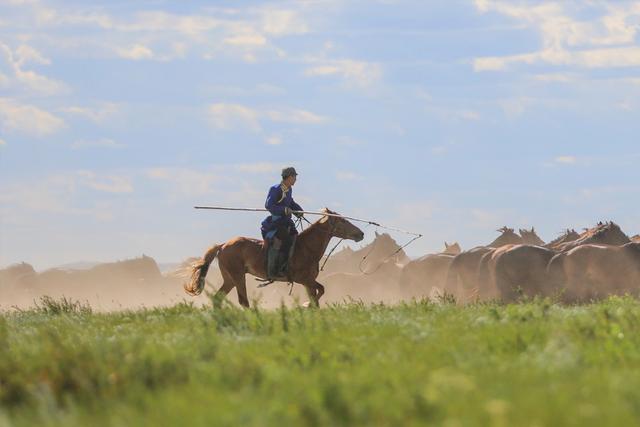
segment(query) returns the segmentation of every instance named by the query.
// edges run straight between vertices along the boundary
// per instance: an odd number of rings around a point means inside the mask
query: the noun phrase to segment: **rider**
[[[292,251],[298,232],[290,215],[294,214],[299,218],[304,215],[298,212],[304,209],[292,199],[292,188],[297,179],[297,173],[294,167],[287,167],[282,170],[282,181],[270,188],[264,207],[272,214],[261,223],[261,230],[263,238],[268,243],[267,270],[268,279],[273,279],[286,272],[287,263]]]

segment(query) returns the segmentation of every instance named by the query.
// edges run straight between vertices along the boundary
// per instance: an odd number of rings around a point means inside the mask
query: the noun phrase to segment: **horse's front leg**
[[[311,300],[306,303],[302,306],[308,307],[312,306],[315,307],[319,307],[319,301],[325,291],[324,286],[316,281],[312,281],[314,282],[309,282],[304,284],[307,293],[310,299]]]

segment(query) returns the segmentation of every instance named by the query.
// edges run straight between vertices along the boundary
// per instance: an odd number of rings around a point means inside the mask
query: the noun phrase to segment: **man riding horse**
[[[272,280],[287,275],[288,262],[294,250],[296,238],[298,234],[296,227],[292,219],[292,214],[299,218],[304,215],[298,212],[303,210],[301,206],[294,201],[292,195],[292,188],[297,179],[297,173],[294,167],[287,167],[282,170],[282,181],[270,187],[264,207],[272,214],[261,223],[261,231],[263,239],[268,246],[267,261],[267,271],[268,279]]]

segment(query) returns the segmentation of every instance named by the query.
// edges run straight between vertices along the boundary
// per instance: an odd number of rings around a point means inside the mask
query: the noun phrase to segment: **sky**
[[[294,165],[299,173],[293,197],[307,210],[324,208],[425,235],[406,249],[411,257],[442,250],[445,242],[457,241],[466,249],[491,242],[501,226],[536,228],[542,239],[549,241],[568,227],[579,230],[602,220],[615,220],[630,236],[640,231],[640,1],[401,1],[387,0],[215,1],[90,1],[0,0],[0,267],[24,261],[40,270],[77,261],[111,261],[146,255],[165,263],[201,255],[208,246],[238,236],[258,237],[263,214],[199,211],[193,205],[262,207],[269,187],[278,182],[281,168]],[[369,243],[377,228],[363,225]],[[411,237],[392,232],[401,244]]]

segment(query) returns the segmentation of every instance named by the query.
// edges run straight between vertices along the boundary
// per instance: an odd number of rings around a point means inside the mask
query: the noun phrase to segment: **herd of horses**
[[[401,281],[402,286],[416,286],[426,289],[436,288],[460,301],[497,300],[513,302],[524,297],[553,297],[567,303],[585,302],[613,295],[640,293],[640,235],[630,238],[613,222],[602,222],[580,233],[570,228],[556,239],[546,244],[537,235],[534,229],[522,229],[516,234],[513,229],[505,227],[499,230],[501,234],[497,239],[485,246],[479,246],[456,254],[446,253],[429,255],[412,261],[403,268],[407,273]]]
[[[553,241],[546,244],[533,229],[520,229],[518,233],[507,227],[499,228],[500,236],[488,244],[463,251],[457,243],[447,244],[443,252],[424,256],[414,260],[396,258],[383,260],[373,271],[378,277],[390,277],[397,271],[398,281],[397,286],[416,297],[427,297],[436,293],[452,295],[460,302],[491,300],[512,302],[525,297],[556,297],[567,303],[582,302],[617,294],[640,294],[640,236],[628,237],[615,222],[602,222],[581,233],[569,229]],[[223,283],[215,296],[221,297],[236,288],[239,304],[249,307],[246,285],[246,273],[266,280],[266,248],[264,242],[252,238],[238,237],[221,244],[214,245],[193,265],[191,279],[183,287],[189,295],[198,295],[204,290],[206,275],[213,260],[217,257]],[[318,281],[321,261],[332,237],[360,242],[365,234],[343,217],[326,215],[300,233],[291,259],[288,277],[279,280],[303,285],[310,299],[309,304],[317,306],[326,289]],[[356,272],[341,272],[325,277],[329,280],[339,274],[348,280],[373,280],[375,276],[368,276],[366,271]],[[327,209],[326,213],[338,215]]]

